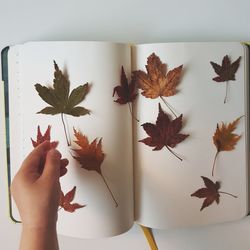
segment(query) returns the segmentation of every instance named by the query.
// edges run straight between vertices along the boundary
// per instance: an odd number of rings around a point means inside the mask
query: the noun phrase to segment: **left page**
[[[31,139],[37,140],[37,131],[39,125],[42,136],[50,125],[51,141],[58,141],[58,149],[62,154],[62,158],[69,159],[68,173],[60,179],[62,191],[66,194],[75,187],[75,196],[72,203],[78,203],[86,206],[78,209],[71,213],[61,208],[58,213],[58,234],[82,238],[93,238],[114,236],[128,230],[133,224],[133,180],[132,157],[132,124],[128,109],[117,104],[112,96],[113,88],[119,84],[122,65],[126,72],[130,73],[130,49],[128,45],[100,42],[32,42],[10,48],[8,60],[9,75],[10,133],[10,175],[12,180],[19,168],[24,158],[33,148]],[[69,93],[80,85],[89,84],[89,90],[82,102],[76,105],[88,109],[91,113],[78,117],[66,114],[63,115],[64,122],[60,114],[53,115],[37,113],[49,105],[39,96],[35,88],[36,84],[52,88],[55,69],[54,61],[70,82]],[[95,171],[89,171],[83,168],[72,156],[76,156],[74,149],[81,148],[75,143],[77,139],[74,134],[73,128],[87,137],[90,144],[96,138],[99,143],[101,138],[102,151],[105,155],[101,165],[102,176]],[[20,220],[17,208],[12,200],[12,215],[16,220]]]

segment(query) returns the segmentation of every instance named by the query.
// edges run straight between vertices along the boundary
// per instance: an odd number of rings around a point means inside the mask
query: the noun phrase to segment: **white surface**
[[[13,178],[26,155],[33,149],[30,137],[36,138],[37,125],[40,125],[43,134],[47,127],[51,124],[51,137],[59,142],[58,148],[64,157],[69,159],[68,173],[60,180],[64,194],[76,186],[75,202],[86,205],[85,209],[80,209],[71,214],[60,209],[58,220],[58,233],[69,236],[80,238],[99,238],[115,236],[124,232],[132,227],[134,219],[132,144],[132,120],[129,110],[126,105],[122,107],[114,102],[112,96],[113,88],[120,80],[120,71],[123,64],[125,71],[130,71],[131,66],[130,47],[126,45],[100,42],[47,42],[43,43],[33,42],[11,47],[9,51],[9,62],[10,76],[9,81],[10,119],[11,177]],[[94,172],[81,169],[79,163],[72,158],[71,154],[75,155],[72,149],[80,148],[74,143],[68,148],[62,124],[59,116],[36,114],[47,105],[38,95],[33,84],[38,83],[42,85],[51,86],[54,78],[54,69],[53,60],[55,60],[62,71],[67,70],[69,77],[71,91],[79,85],[89,82],[91,88],[81,105],[90,110],[91,114],[79,117],[65,116],[69,137],[74,142],[73,127],[87,136],[91,143],[95,138],[102,139],[102,147],[105,157],[101,167],[102,173],[113,193],[119,205],[116,207],[100,175]],[[14,208],[13,217],[20,221],[18,211]],[[30,105],[30,96],[35,96]],[[17,79],[12,79],[12,75],[18,75]],[[29,73],[32,67],[32,74]],[[16,64],[20,67],[15,68]]]
[[[155,124],[158,113],[158,106],[160,102],[162,109],[174,120],[169,110],[160,98],[153,99],[147,98],[139,94],[134,105],[137,109],[136,117],[140,120],[139,126],[135,127],[134,132],[135,164],[134,168],[135,178],[135,212],[137,220],[144,225],[154,228],[164,229],[181,228],[191,226],[214,224],[219,222],[232,221],[243,217],[248,213],[246,196],[247,188],[246,180],[247,166],[245,152],[245,141],[246,137],[245,120],[241,120],[235,132],[242,135],[233,152],[221,152],[216,162],[215,174],[212,178],[212,165],[216,149],[212,137],[216,129],[216,124],[223,122],[228,123],[245,114],[245,97],[244,90],[247,80],[244,73],[245,63],[245,46],[239,43],[171,43],[167,44],[159,44],[137,45],[132,56],[137,59],[134,68],[144,70],[148,56],[155,52],[167,66],[168,72],[183,64],[183,70],[181,80],[177,87],[176,95],[164,98],[178,115],[183,114],[183,127],[179,133],[190,134],[187,138],[172,149],[178,155],[183,158],[183,162],[179,160],[164,148],[158,151],[154,151],[149,147],[138,141],[149,136],[140,125],[147,122]],[[236,75],[236,82],[230,81],[228,102],[224,105],[225,84],[217,83],[212,80],[215,73],[209,62],[212,60],[221,63],[222,59],[228,53],[234,62],[241,55],[242,59]],[[214,204],[200,212],[202,200],[191,196],[198,188],[203,188],[204,184],[200,176],[205,176],[214,181],[221,181],[221,190],[226,190],[237,195],[237,199],[227,196],[221,195],[219,205]]]
[[[250,31],[249,27],[250,15],[250,1],[209,0],[167,1],[131,0],[123,1],[99,1],[95,0],[89,1],[62,1],[20,1],[16,0],[8,1],[0,0],[0,47],[31,40],[105,40],[127,42],[158,42],[181,41],[215,41],[250,40]],[[250,229],[250,218],[247,217],[241,221],[208,227],[193,229],[160,231],[154,230],[155,237],[158,243],[159,249],[182,250],[194,250],[207,249],[220,250],[249,249],[250,243],[249,233]],[[60,245],[62,250],[73,249],[149,249],[139,228],[135,226],[127,233],[113,238],[98,240],[78,240],[66,237],[59,237]],[[6,170],[1,163],[0,174],[0,182],[2,186],[0,190],[0,233],[1,249],[9,250],[17,249],[20,235],[20,225],[14,225],[8,218],[6,175]],[[0,132],[2,142],[4,132],[1,124]],[[1,145],[0,150],[1,157],[3,149]]]

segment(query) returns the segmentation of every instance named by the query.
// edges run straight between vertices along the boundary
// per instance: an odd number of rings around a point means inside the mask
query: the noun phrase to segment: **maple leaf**
[[[222,122],[223,123],[219,126],[218,122],[217,125],[217,127],[215,132],[213,136],[213,142],[216,147],[217,151],[215,155],[213,165],[212,172],[212,176],[214,176],[215,163],[219,152],[224,151],[233,151],[237,143],[241,137],[242,136],[234,133],[233,132],[236,128],[239,122],[239,120],[243,117],[241,116],[231,123],[228,124],[228,125]]]
[[[122,65],[121,72],[120,85],[114,87],[113,92],[113,98],[116,93],[118,95],[118,99],[114,100],[114,102],[116,102],[120,104],[128,104],[130,112],[132,117],[139,122],[133,115],[131,105],[130,107],[130,102],[132,103],[135,99],[137,95],[136,90],[135,78],[134,80],[133,76],[129,84],[123,67]]]
[[[83,135],[80,131],[76,131],[74,127],[74,134],[76,139],[74,142],[81,148],[75,149],[72,150],[76,153],[76,156],[73,156],[80,164],[82,168],[83,168],[90,171],[92,170],[97,172],[102,178],[105,184],[108,189],[111,196],[117,208],[118,204],[115,198],[104,177],[101,170],[101,165],[103,161],[105,156],[102,150],[102,140],[101,138],[98,142],[97,138],[95,139],[90,143],[89,142],[87,136]]]
[[[167,65],[161,62],[160,58],[153,52],[147,59],[147,63],[146,67],[147,73],[141,70],[133,71],[133,75],[138,86],[138,88],[142,89],[142,95],[148,98],[154,99],[160,97],[162,100],[174,115],[176,117],[176,115],[168,103],[164,99],[163,97],[167,97],[172,96],[176,94],[176,88],[179,83],[183,65],[181,65],[167,72]]]
[[[37,136],[36,141],[31,138],[31,141],[34,148],[36,147],[45,141],[49,141],[50,145],[49,149],[46,151],[41,159],[39,164],[38,173],[42,174],[44,168],[45,160],[46,162],[46,157],[48,150],[55,148],[58,146],[58,142],[54,141],[51,142],[51,135],[50,137],[51,126],[49,125],[47,129],[44,134],[43,136],[40,129],[40,126],[37,127]]]
[[[226,94],[224,99],[224,103],[226,103],[227,99],[228,85],[228,81],[233,80],[234,82],[235,78],[235,74],[237,71],[238,70],[241,58],[241,56],[235,61],[232,63],[231,63],[228,55],[225,55],[222,61],[222,65],[218,65],[218,64],[211,61],[210,62],[215,72],[218,76],[214,77],[213,80],[217,82],[225,82],[226,80]]]
[[[157,119],[155,124],[150,123],[146,123],[142,124],[143,127],[146,132],[146,133],[150,136],[146,138],[139,141],[151,147],[154,147],[153,151],[160,150],[165,146],[172,154],[174,154],[178,159],[183,160],[173,152],[169,147],[174,148],[177,144],[186,139],[189,135],[179,133],[182,128],[182,115],[181,115],[177,118],[171,121],[169,117],[162,109],[160,103],[159,104],[159,110]]]
[[[191,197],[205,198],[205,200],[204,200],[200,210],[201,211],[205,208],[211,205],[214,201],[218,204],[219,204],[220,198],[220,194],[224,194],[232,196],[232,197],[236,198],[238,197],[227,192],[219,191],[221,187],[221,183],[218,181],[214,182],[208,178],[203,176],[201,176],[205,185],[205,187],[199,189],[192,194],[191,193]]]
[[[71,190],[67,193],[64,195],[65,194],[61,191],[60,195],[59,206],[65,210],[66,211],[71,213],[75,212],[76,209],[79,209],[84,207],[87,205],[81,205],[77,203],[71,203],[75,197],[76,187],[75,185],[72,190]]]
[[[50,149],[55,148],[56,148],[58,144],[59,143],[55,141],[51,142],[50,140],[51,140],[50,134],[51,128],[50,124],[44,134],[43,136],[40,129],[40,126],[38,126],[37,131],[37,137],[36,141],[31,138],[32,144],[34,148],[37,147],[37,146],[45,141],[49,141],[50,143]]]
[[[82,116],[87,114],[91,114],[89,110],[85,108],[80,106],[75,106],[83,101],[85,97],[89,90],[89,86],[88,83],[81,85],[74,89],[69,93],[70,88],[70,84],[65,74],[62,73],[55,61],[54,62],[54,69],[55,69],[54,73],[53,88],[49,87],[43,86],[39,83],[35,84],[35,88],[39,95],[44,101],[50,105],[46,107],[37,113],[54,115],[61,114],[61,118],[63,123],[64,129],[65,134],[68,145],[70,145],[67,135],[66,130],[63,114],[66,114],[74,116]]]

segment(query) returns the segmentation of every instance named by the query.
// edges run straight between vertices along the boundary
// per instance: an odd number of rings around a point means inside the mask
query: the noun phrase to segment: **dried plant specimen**
[[[214,77],[213,80],[217,82],[226,82],[226,92],[224,100],[224,103],[228,102],[227,101],[228,85],[230,80],[235,80],[235,74],[237,71],[238,70],[241,58],[241,56],[235,61],[232,63],[231,63],[228,55],[225,55],[222,61],[222,65],[218,65],[218,64],[211,61],[210,63],[212,66],[215,72],[218,76]]]
[[[150,136],[146,138],[139,141],[151,147],[154,147],[153,151],[160,150],[165,146],[172,154],[174,154],[178,159],[183,160],[173,152],[170,148],[173,148],[179,143],[186,139],[189,135],[187,134],[183,134],[179,133],[182,128],[182,114],[178,117],[171,121],[170,117],[162,110],[160,103],[159,104],[159,110],[157,119],[155,124],[150,123],[146,123],[142,124],[143,127],[146,132],[146,133]]]
[[[74,186],[73,189],[68,192],[64,195],[64,194],[61,190],[59,204],[60,208],[59,209],[63,208],[66,211],[71,213],[75,212],[75,210],[85,207],[87,205],[81,205],[77,203],[72,203],[73,199],[74,199],[76,190],[76,186]]]
[[[132,78],[129,84],[123,66],[122,67],[121,72],[120,85],[114,87],[113,92],[113,98],[116,93],[118,97],[114,102],[116,102],[120,104],[128,104],[131,115],[135,120],[139,122],[133,115],[131,106],[130,102],[131,104],[135,99],[137,95],[136,91],[136,87],[135,80],[136,79]]]
[[[238,197],[234,195],[227,192],[221,191],[219,191],[221,187],[221,183],[218,181],[214,182],[208,178],[203,176],[201,176],[205,185],[205,187],[199,189],[192,194],[190,195],[193,197],[201,198],[205,198],[201,207],[200,210],[201,211],[205,208],[211,205],[214,201],[218,204],[219,204],[220,198],[220,194],[224,194],[229,195],[235,198],[237,198]]]
[[[53,149],[51,148],[56,148],[58,144],[58,142],[54,141],[51,142],[50,139],[51,141],[50,131],[51,133],[51,126],[49,125],[47,129],[44,134],[43,136],[40,129],[40,126],[38,126],[37,131],[37,137],[36,141],[31,138],[32,144],[34,148],[45,141],[49,141],[50,143],[50,148]]]
[[[62,73],[55,61],[54,62],[54,69],[55,69],[54,73],[53,88],[49,86],[50,87],[43,86],[39,83],[35,84],[35,88],[39,95],[44,101],[50,105],[46,107],[37,113],[48,114],[52,115],[61,114],[62,121],[67,142],[68,145],[71,145],[67,135],[63,114],[66,114],[78,117],[83,115],[90,114],[89,110],[81,106],[76,106],[83,101],[89,90],[89,86],[88,83],[81,85],[74,89],[73,89],[71,93],[69,92],[70,88],[70,83],[66,75]]]
[[[102,150],[102,138],[98,141],[96,137],[90,144],[87,137],[80,132],[74,129],[74,134],[76,139],[74,142],[81,148],[77,149],[73,149],[73,150],[76,154],[77,155],[73,156],[80,164],[82,169],[83,168],[90,171],[91,170],[96,171],[102,178],[117,208],[118,204],[102,173],[101,166],[103,162],[105,156]]]
[[[48,149],[52,149],[57,147],[58,143],[57,141],[52,141],[51,143],[51,138],[50,134],[51,130],[51,126],[48,126],[48,127],[44,134],[42,135],[40,128],[40,126],[38,126],[37,131],[37,136],[36,141],[31,138],[31,141],[34,148],[45,141],[49,141],[50,145],[50,148]],[[38,172],[41,174],[43,171],[44,166],[47,152],[45,152],[45,154],[42,158],[40,162],[40,165],[38,169]]]
[[[167,72],[167,65],[161,62],[160,58],[153,52],[147,59],[147,63],[146,68],[147,72],[139,70],[133,72],[133,77],[135,77],[136,84],[138,85],[138,88],[142,89],[142,95],[148,98],[154,99],[160,97],[165,104],[170,110],[176,118],[177,116],[173,110],[163,97],[167,97],[172,96],[176,94],[176,88],[180,81],[183,65],[181,65]]]
[[[216,147],[217,151],[215,155],[213,165],[212,172],[212,176],[214,176],[215,165],[218,154],[222,151],[233,151],[237,143],[241,137],[242,136],[232,132],[236,129],[236,128],[239,122],[239,120],[243,117],[241,116],[231,123],[227,124],[226,124],[222,122],[221,125],[217,124],[217,127],[215,132],[213,136],[213,140],[214,144]]]

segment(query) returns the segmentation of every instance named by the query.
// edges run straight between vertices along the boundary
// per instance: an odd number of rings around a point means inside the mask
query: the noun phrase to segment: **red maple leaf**
[[[77,203],[70,203],[73,201],[75,194],[76,190],[76,186],[74,186],[72,190],[71,190],[67,193],[64,196],[64,194],[61,190],[59,205],[62,208],[66,211],[71,213],[75,212],[76,209],[79,209],[84,207],[87,205],[81,205]]]
[[[130,107],[130,102],[132,103],[135,99],[137,95],[136,90],[135,78],[133,76],[130,82],[129,84],[125,72],[123,66],[122,66],[121,70],[120,85],[114,87],[113,92],[113,98],[116,93],[118,96],[118,98],[113,102],[116,102],[120,104],[128,104],[129,106],[130,112],[133,118],[136,119],[138,121],[135,117],[133,117],[132,110],[131,105]]]
[[[227,99],[228,85],[228,81],[233,80],[234,82],[235,78],[235,74],[237,71],[238,70],[241,58],[241,56],[235,61],[232,63],[231,63],[228,55],[224,56],[224,57],[222,61],[222,65],[220,65],[211,61],[210,62],[215,72],[218,76],[214,77],[213,80],[217,82],[226,82],[226,94],[224,99],[224,103],[226,103]]]
[[[178,159],[183,160],[173,152],[170,148],[174,148],[177,144],[186,139],[189,135],[187,134],[183,134],[179,133],[182,128],[182,115],[171,121],[169,116],[162,110],[160,103],[159,104],[159,111],[157,119],[156,124],[148,123],[141,124],[146,132],[146,133],[150,136],[146,138],[139,141],[151,147],[154,147],[153,151],[160,150],[165,146],[171,153],[175,155]]]
[[[120,104],[126,104],[134,101],[137,95],[136,91],[136,87],[134,79],[132,77],[130,84],[128,84],[128,80],[124,71],[124,69],[122,65],[121,72],[120,85],[116,86],[113,90],[113,97],[116,93],[117,94],[119,98],[115,100],[114,101]]]
[[[44,134],[43,136],[40,129],[40,126],[38,126],[37,131],[37,137],[36,141],[31,138],[32,144],[34,148],[37,147],[37,146],[45,141],[49,141],[50,143],[50,149],[55,148],[57,147],[58,143],[59,142],[54,141],[50,142],[51,138],[50,136],[51,126],[49,125],[47,129]]]
[[[200,207],[200,211],[209,206],[210,206],[215,200],[218,205],[220,200],[220,195],[221,193],[229,195],[235,198],[237,198],[237,196],[231,194],[226,192],[220,191],[219,190],[221,187],[221,183],[218,181],[214,182],[208,178],[203,176],[201,176],[205,185],[205,187],[199,189],[192,194],[191,195],[192,197],[205,198],[205,201],[204,199],[201,209]]]

